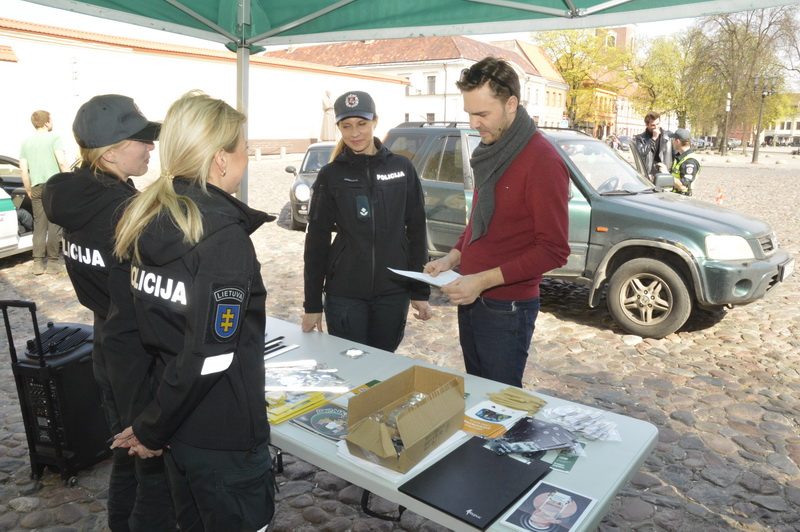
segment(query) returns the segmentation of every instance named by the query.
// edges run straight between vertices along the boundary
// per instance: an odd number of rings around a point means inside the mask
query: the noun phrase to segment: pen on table
[[[268,354],[275,351],[285,347],[282,343],[277,343],[279,344],[272,345],[268,347],[265,347],[264,354]]]
[[[299,347],[298,343],[285,346],[281,346],[276,350],[272,350],[268,353],[265,353],[264,358],[265,362],[267,360],[283,354],[287,352],[295,349]]]
[[[281,344],[284,337],[282,336],[276,338],[266,342],[265,341],[264,348],[267,349],[274,346],[274,345]]]

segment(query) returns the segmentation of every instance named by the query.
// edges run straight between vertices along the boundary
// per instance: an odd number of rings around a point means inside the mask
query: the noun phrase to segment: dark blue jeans
[[[332,335],[387,351],[394,352],[403,339],[410,302],[408,293],[400,293],[374,297],[370,299],[361,299],[339,296],[326,296],[324,305],[328,332]]]
[[[520,301],[504,301],[480,297],[470,305],[458,306],[459,336],[467,373],[518,387],[522,387],[522,378],[540,304],[538,298]]]

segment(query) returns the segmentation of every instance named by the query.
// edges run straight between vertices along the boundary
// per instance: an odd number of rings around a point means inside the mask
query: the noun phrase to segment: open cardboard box
[[[421,366],[414,366],[394,376],[351,398],[348,403],[348,424],[349,430],[346,440],[349,452],[354,455],[372,461],[395,471],[405,473],[434,449],[462,427],[465,406],[463,377],[449,373]],[[405,447],[398,453],[395,449],[391,437],[392,430],[383,423],[376,420],[374,414],[387,413],[403,403],[415,392],[423,392],[428,396],[419,403],[406,409],[397,416],[397,428]]]

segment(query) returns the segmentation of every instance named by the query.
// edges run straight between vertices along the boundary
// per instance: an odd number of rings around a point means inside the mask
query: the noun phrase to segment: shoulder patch
[[[218,341],[223,342],[227,341],[237,334],[239,329],[245,296],[245,292],[242,288],[233,286],[224,286],[226,287],[214,288],[211,294],[211,305],[212,310],[211,314],[212,318],[210,328],[211,337]]]

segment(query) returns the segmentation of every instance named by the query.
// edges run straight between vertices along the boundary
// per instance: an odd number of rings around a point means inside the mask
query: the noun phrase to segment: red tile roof
[[[426,62],[460,59],[478,61],[489,55],[512,61],[529,75],[540,75],[535,66],[523,56],[515,52],[462,36],[436,36],[428,37],[358,41],[307,46],[301,46],[265,53],[265,57],[292,59],[337,66],[358,66]]]

